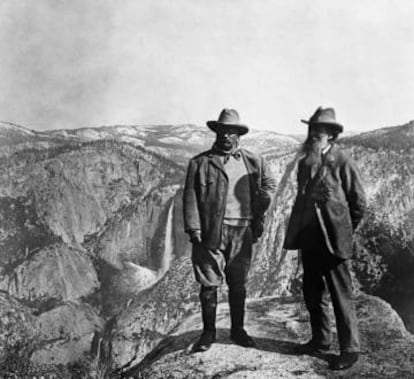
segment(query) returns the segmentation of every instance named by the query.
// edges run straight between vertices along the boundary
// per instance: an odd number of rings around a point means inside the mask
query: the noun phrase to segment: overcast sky
[[[206,120],[216,119],[223,106],[238,109],[243,121],[252,127],[286,133],[301,133],[305,127],[298,120],[310,117],[318,105],[335,107],[338,121],[342,122],[347,130],[367,130],[406,123],[414,118],[414,0],[409,0],[173,0],[0,0],[0,119],[38,130],[122,124],[172,124],[191,123],[205,125]]]

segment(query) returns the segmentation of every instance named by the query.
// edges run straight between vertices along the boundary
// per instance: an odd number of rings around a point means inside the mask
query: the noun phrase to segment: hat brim
[[[336,132],[341,133],[343,132],[344,128],[341,124],[333,122],[311,122],[302,119],[301,122],[302,122],[310,126],[314,125],[318,125],[325,126],[329,127],[335,130]]]
[[[206,123],[209,128],[215,132],[225,129],[226,127],[230,127],[235,129],[237,130],[239,135],[243,135],[248,133],[249,129],[247,125],[239,124],[224,123],[216,121],[207,121],[207,123]]]

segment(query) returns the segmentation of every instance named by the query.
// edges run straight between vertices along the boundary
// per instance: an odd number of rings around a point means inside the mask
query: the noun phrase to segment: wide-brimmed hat
[[[239,115],[237,111],[233,109],[228,109],[224,108],[221,112],[217,121],[207,121],[207,126],[212,130],[217,133],[219,130],[223,130],[227,127],[231,127],[238,131],[238,134],[241,135],[248,133],[249,129],[247,125],[241,124]]]
[[[315,125],[322,125],[332,129],[331,130],[337,133],[342,133],[344,128],[342,124],[341,124],[336,121],[335,110],[332,108],[326,108],[318,107],[314,114],[313,114],[309,120],[302,120],[300,121],[310,126]]]

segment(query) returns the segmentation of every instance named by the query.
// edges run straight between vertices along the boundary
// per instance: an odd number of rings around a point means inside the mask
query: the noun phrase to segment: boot
[[[237,344],[244,347],[255,347],[256,345],[254,341],[247,333],[244,329],[244,325],[245,303],[246,293],[245,288],[241,290],[234,291],[230,290],[229,293],[229,301],[231,320],[231,329],[230,336],[233,341]]]
[[[216,319],[217,297],[217,287],[206,287],[202,286],[200,292],[200,299],[202,311],[203,327],[203,331],[198,341],[194,345],[191,352],[203,352],[209,349],[216,340],[216,329],[215,325]]]
[[[358,362],[359,358],[359,353],[357,352],[341,352],[341,353],[330,365],[330,369],[335,370],[344,370],[349,368],[353,366]]]

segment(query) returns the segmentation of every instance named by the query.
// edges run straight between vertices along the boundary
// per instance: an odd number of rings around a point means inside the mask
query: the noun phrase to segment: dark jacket
[[[306,196],[312,196],[314,203],[315,211],[329,251],[336,256],[344,259],[352,257],[353,253],[352,242],[353,231],[362,219],[366,206],[366,197],[361,182],[359,173],[353,161],[337,148],[334,144],[324,158],[323,162],[314,179],[311,179],[310,170],[304,163],[304,159],[299,160],[297,177],[298,191],[290,219],[283,248],[294,250],[303,248],[300,243],[301,221],[304,215]]]
[[[188,168],[183,197],[184,219],[184,226],[187,233],[193,230],[201,230],[202,243],[207,247],[213,249],[218,248],[221,237],[221,232],[225,211],[228,188],[228,178],[220,156],[211,149],[191,159]],[[264,215],[270,204],[276,189],[276,183],[267,164],[262,157],[244,149],[240,149],[249,177],[251,201],[251,208],[253,212],[252,228],[254,239],[259,238],[263,231]]]

